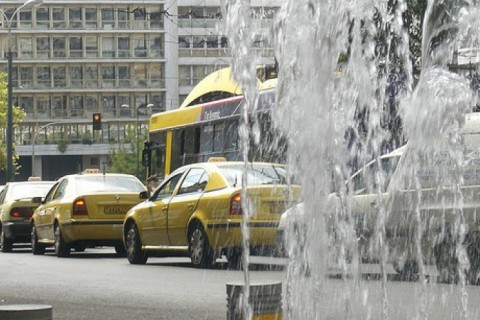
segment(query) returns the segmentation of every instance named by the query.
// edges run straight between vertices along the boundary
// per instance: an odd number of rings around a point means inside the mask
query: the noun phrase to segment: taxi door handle
[[[193,210],[195,206],[195,204],[194,203],[190,203],[187,205],[190,210]]]

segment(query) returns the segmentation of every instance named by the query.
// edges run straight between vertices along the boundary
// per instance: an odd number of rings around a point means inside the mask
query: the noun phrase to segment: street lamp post
[[[13,84],[12,77],[12,44],[11,29],[13,21],[18,12],[25,8],[40,5],[44,0],[28,0],[15,10],[13,14],[8,18],[4,11],[0,9],[0,11],[3,15],[7,22],[8,34],[7,42],[8,40],[7,65],[7,117],[6,140],[6,182],[13,181],[14,176],[13,173],[13,97],[12,88]]]
[[[36,176],[35,173],[35,150],[36,138],[38,134],[39,133],[45,128],[49,126],[56,124],[54,123],[47,123],[38,129],[35,133],[32,140],[32,157],[31,161],[32,171],[32,176]]]
[[[139,109],[141,108],[145,108],[145,110],[148,110],[148,108],[153,108],[155,104],[150,104],[146,105],[142,104],[136,108],[136,164],[137,166],[136,175],[138,178],[140,169],[139,167],[140,163],[140,132],[139,113]],[[148,114],[148,113],[149,112],[145,113]]]

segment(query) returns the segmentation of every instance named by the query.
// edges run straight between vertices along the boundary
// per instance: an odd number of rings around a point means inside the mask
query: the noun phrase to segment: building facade
[[[220,1],[165,1],[151,0],[133,1],[90,0],[76,1],[44,0],[39,6],[18,10],[26,1],[11,1],[0,1],[0,55],[5,58],[9,50],[14,54],[11,73],[13,84],[13,105],[21,108],[27,114],[21,124],[14,129],[15,153],[19,155],[20,170],[14,180],[23,180],[33,175],[49,179],[90,168],[104,169],[108,164],[108,156],[112,149],[119,148],[132,133],[136,138],[137,152],[146,136],[149,114],[177,108],[196,83],[208,74],[230,64],[228,38],[219,30],[223,19]],[[253,47],[266,63],[273,63],[273,51],[262,28]],[[264,30],[268,30],[277,9],[273,6],[265,8],[260,2],[252,10],[252,16],[266,22]],[[92,125],[92,113],[100,113],[102,117],[102,130],[94,131]],[[7,59],[0,59],[0,71],[7,73]],[[0,183],[5,182],[5,175],[1,175]]]

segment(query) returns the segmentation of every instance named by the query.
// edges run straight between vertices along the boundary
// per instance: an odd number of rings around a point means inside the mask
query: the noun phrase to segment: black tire
[[[396,262],[393,263],[393,267],[396,272],[397,272],[402,279],[407,280],[412,280],[417,278],[419,274],[419,266],[417,262],[413,260],[408,260],[403,263],[403,264]]]
[[[31,234],[31,242],[32,254],[35,255],[43,255],[45,252],[45,246],[39,243],[35,225],[33,224],[32,223]]]
[[[226,256],[228,269],[237,270],[241,270],[242,268],[242,250],[238,248],[229,248],[226,252]]]
[[[86,246],[83,244],[75,244],[77,245],[73,246],[73,248],[75,251],[76,252],[84,252],[86,250]]]
[[[208,268],[212,267],[215,262],[215,254],[213,250],[210,246],[208,238],[201,224],[199,223],[195,223],[190,230],[189,235],[189,253],[191,258],[191,262],[194,267],[199,268]]]
[[[70,254],[70,248],[64,240],[61,231],[59,224],[55,225],[54,238],[55,244],[54,242],[55,253],[57,257],[68,257]]]
[[[117,256],[121,257],[125,257],[126,255],[126,251],[125,247],[123,243],[119,243],[115,245],[115,251]]]
[[[1,251],[5,253],[10,252],[13,250],[13,244],[14,244],[13,240],[10,239],[6,237],[6,235],[3,231],[3,227],[0,231],[0,241]]]
[[[128,228],[125,241],[126,245],[126,252],[127,260],[132,264],[145,264],[148,258],[146,251],[142,250],[142,246],[140,236],[136,225],[133,222]]]
[[[435,246],[433,251],[435,259],[437,270],[439,274],[439,282],[450,283],[457,282],[459,278],[458,273],[458,260],[455,253],[455,242],[447,242],[445,241]]]

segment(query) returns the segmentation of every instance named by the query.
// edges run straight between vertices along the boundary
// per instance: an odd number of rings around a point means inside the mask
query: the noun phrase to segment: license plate
[[[128,211],[130,207],[126,206],[105,206],[104,209],[104,213],[107,214],[126,214]]]

